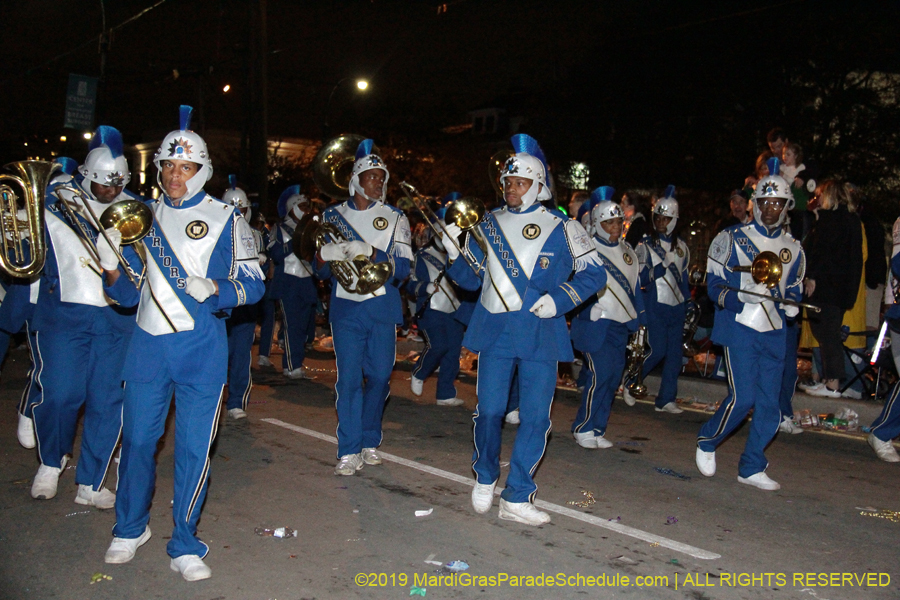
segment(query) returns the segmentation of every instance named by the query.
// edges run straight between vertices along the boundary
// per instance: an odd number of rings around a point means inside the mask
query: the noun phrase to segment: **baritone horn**
[[[627,354],[626,367],[623,376],[623,386],[629,379],[635,379],[628,387],[629,394],[638,399],[643,398],[647,395],[647,388],[643,381],[643,366],[646,359],[650,354],[650,350],[647,343],[647,330],[646,326],[640,326],[639,329],[630,336],[626,349]]]
[[[428,204],[428,199],[420,194],[415,187],[404,181],[399,184],[404,193],[432,229],[437,237],[444,243],[448,241],[458,250],[460,255],[474,272],[479,275],[481,266],[473,261],[463,250],[459,245],[458,241],[448,234],[444,225]],[[473,230],[484,217],[486,210],[484,205],[479,199],[472,197],[463,197],[447,205],[445,216],[445,221],[454,223],[463,231]],[[482,249],[486,248],[483,244],[476,228],[474,232],[476,241]]]
[[[2,255],[0,255],[0,268],[10,277],[25,278],[34,276],[42,270],[46,257],[44,214],[45,194],[51,178],[60,165],[54,162],[29,160],[6,164],[7,169],[17,171],[19,175],[0,174],[0,182],[10,181],[22,189],[25,217],[21,222],[18,218],[17,195],[9,185],[0,183],[0,215],[2,215]],[[30,241],[30,255],[27,259],[23,242],[26,232]]]
[[[340,285],[348,292],[364,295],[373,293],[383,286],[394,273],[389,262],[374,263],[367,257],[361,255],[344,261],[331,261],[330,265],[332,272]],[[315,248],[320,249],[325,245],[331,243],[342,243],[347,241],[337,226],[331,223],[321,223],[314,229]]]

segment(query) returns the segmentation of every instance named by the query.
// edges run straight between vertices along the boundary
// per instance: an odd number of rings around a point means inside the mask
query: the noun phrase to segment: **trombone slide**
[[[777,298],[770,295],[753,292],[730,286],[723,284],[717,284],[721,288],[738,292],[745,294],[763,298],[779,303],[805,308],[813,312],[817,313],[821,311],[820,307],[806,303],[796,301],[785,298]]]

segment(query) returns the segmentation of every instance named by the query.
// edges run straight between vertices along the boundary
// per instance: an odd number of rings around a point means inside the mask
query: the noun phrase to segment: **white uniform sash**
[[[650,238],[643,241],[649,250],[651,266],[662,264],[666,270],[664,276],[655,281],[658,301],[662,304],[676,306],[684,302],[684,297],[680,287],[681,273],[688,259],[686,246],[682,244],[680,240],[673,240],[669,245],[669,250],[663,250],[661,241]]]
[[[784,294],[786,279],[793,256],[787,261],[783,260],[785,256],[781,250],[784,245],[780,235],[773,240],[757,234],[752,230],[755,240],[751,239],[743,228],[732,232],[736,256],[740,265],[749,267],[761,251],[759,245],[768,246],[766,250],[773,250],[783,261],[790,264],[784,266],[783,276],[776,287],[769,289],[769,293],[776,298],[782,298]],[[782,320],[774,302],[770,300],[764,300],[759,303],[745,303],[743,310],[736,316],[736,321],[757,331],[764,332],[782,329]],[[751,274],[746,272],[741,272],[741,288],[756,284]]]
[[[616,246],[609,246],[599,242],[595,243],[596,247],[607,273],[607,286],[597,293],[598,301],[592,308],[590,315],[592,321],[596,321],[602,318],[622,323],[626,323],[637,318],[637,311],[635,305],[634,290],[638,279],[639,269],[637,258],[633,250],[621,241]]]
[[[522,308],[523,300],[535,265],[541,255],[544,246],[551,234],[563,221],[542,207],[529,213],[513,213],[504,207],[487,214],[479,226],[485,235],[488,248],[487,267],[480,302],[491,313],[515,312]]]
[[[55,203],[48,205],[44,212],[47,230],[53,242],[53,248],[58,268],[60,299],[65,302],[101,307],[109,306],[114,304],[105,294],[103,287],[102,269],[96,261],[86,242],[73,228],[77,227],[95,244],[98,233],[94,227],[76,212],[77,223],[70,223],[66,215]],[[71,199],[71,192],[62,192],[69,207],[74,211],[84,210],[78,200]],[[95,209],[106,207],[95,202],[91,207]]]
[[[429,307],[434,310],[445,313],[454,313],[459,307],[460,303],[452,286],[446,277],[441,277],[437,289],[430,299]],[[446,267],[447,256],[434,248],[428,246],[420,255],[423,259],[429,276],[430,282],[434,283]]]
[[[226,226],[233,217],[234,208],[207,195],[199,204],[186,208],[174,208],[166,206],[163,200],[157,200],[151,207],[154,214],[154,222],[148,234],[143,241],[146,247],[148,260],[146,283],[143,287],[137,317],[137,325],[152,335],[162,335],[175,332],[194,330],[194,318],[190,309],[196,310],[198,303],[184,292],[187,276],[206,277],[210,259],[220,236]]]
[[[300,278],[312,277],[312,267],[308,262],[301,259],[297,256],[295,251],[284,257],[284,270],[285,274]],[[285,243],[292,238],[293,234],[284,224],[279,226],[282,243]]]

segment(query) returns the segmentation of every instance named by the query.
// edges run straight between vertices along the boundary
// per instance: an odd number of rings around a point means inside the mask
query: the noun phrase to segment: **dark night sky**
[[[400,135],[425,141],[441,139],[440,128],[465,122],[468,109],[499,104],[526,118],[523,130],[538,137],[551,159],[590,158],[595,173],[611,178],[661,185],[677,178],[687,186],[721,186],[746,174],[770,126],[783,125],[803,136],[806,125],[783,95],[789,74],[810,63],[898,72],[897,3],[796,0],[662,2],[645,0],[590,2],[558,1],[456,0],[440,15],[437,2],[385,0],[268,1],[269,136],[320,137],[329,93],[341,77],[364,75],[373,83],[366,96],[355,95],[349,85],[339,87],[329,108],[333,127],[377,136]],[[248,61],[249,13],[247,0],[167,1],[114,32],[100,104],[102,122],[120,127],[129,144],[175,128],[178,103],[203,106],[203,123],[195,128],[241,129],[246,111],[243,101]],[[11,161],[25,139],[57,139],[61,135],[67,73],[99,74],[97,37],[101,29],[100,0],[31,0],[1,3],[0,22],[5,23],[0,80],[4,80],[0,155]],[[159,0],[106,0],[107,26],[120,24]],[[234,87],[226,96],[219,91],[226,81]],[[64,149],[78,157],[78,147]]]

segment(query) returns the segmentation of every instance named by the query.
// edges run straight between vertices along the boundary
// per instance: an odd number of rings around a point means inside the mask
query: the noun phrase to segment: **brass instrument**
[[[151,209],[141,201],[129,199],[116,202],[107,207],[98,218],[87,199],[80,190],[72,186],[60,185],[55,188],[53,192],[59,200],[58,205],[73,223],[77,223],[75,212],[60,192],[67,191],[80,198],[94,226],[114,251],[119,262],[124,268],[125,274],[135,287],[140,289],[145,271],[145,268],[139,278],[135,279],[128,261],[110,240],[105,230],[113,227],[121,233],[121,245],[132,245],[146,236],[153,223],[153,215]],[[99,265],[100,261],[95,243],[86,236],[79,227],[74,227],[76,231],[87,245],[88,250]],[[138,245],[134,248],[146,267],[147,261],[143,245]]]
[[[313,176],[315,184],[322,193],[334,199],[345,200],[350,197],[349,184],[352,174],[352,169],[355,162],[355,153],[359,145],[365,138],[355,134],[343,134],[323,144],[317,153],[313,161]],[[380,150],[373,146],[372,153],[380,155]]]
[[[459,255],[463,258],[476,275],[480,274],[481,266],[470,258],[460,246],[457,240],[448,235],[444,225],[428,204],[428,200],[417,191],[415,187],[404,181],[399,184],[404,193],[430,226],[438,238],[445,244],[448,240],[459,251]],[[445,213],[445,221],[455,223],[462,231],[469,231],[476,227],[484,217],[486,210],[484,205],[479,199],[472,197],[463,197],[448,206]],[[482,249],[486,248],[478,234],[477,228],[474,233],[476,241]]]
[[[686,301],[686,314],[683,331],[683,335],[682,348],[684,357],[691,358],[699,353],[699,349],[694,339],[699,323],[701,312],[699,305],[691,300]]]
[[[704,266],[698,263],[697,263],[690,267],[688,274],[688,283],[692,286],[706,286],[706,276],[707,274]]]
[[[369,257],[359,255],[350,260],[338,261],[332,261],[330,264],[332,272],[339,283],[347,292],[363,295],[373,293],[384,285],[393,274],[390,262],[372,263]],[[337,227],[331,223],[321,223],[314,231],[316,249],[320,249],[325,245],[331,243],[341,243],[347,241]],[[354,277],[357,281],[354,286]]]
[[[0,181],[10,181],[22,188],[26,220],[20,221],[17,217],[16,195],[8,185],[0,185],[0,209],[2,233],[2,252],[0,252],[0,269],[11,277],[25,278],[34,276],[42,270],[46,257],[44,214],[45,194],[51,178],[55,171],[61,167],[58,163],[28,160],[6,164],[7,169],[18,171],[18,175],[0,174]],[[26,262],[23,241],[26,230],[30,239],[30,257]]]
[[[638,330],[630,336],[626,349],[627,355],[625,371],[623,375],[623,383],[631,379],[635,379],[628,387],[629,393],[636,398],[644,398],[647,394],[647,388],[643,381],[643,366],[645,361],[650,355],[650,349],[647,343],[647,330],[646,326],[640,326]]]
[[[735,266],[732,271],[750,273],[754,281],[758,283],[763,283],[770,289],[775,287],[779,284],[783,271],[781,259],[774,253],[770,251],[763,251],[755,258],[750,266]],[[804,308],[817,313],[821,311],[820,307],[806,303],[794,301],[786,298],[777,298],[769,295],[749,291],[719,283],[719,287],[749,295],[768,299],[774,302]]]
[[[311,263],[314,260],[317,249],[316,242],[316,231],[321,223],[321,211],[316,207],[311,206],[310,210],[304,214],[298,223],[292,236],[292,245],[293,253],[300,259]]]

